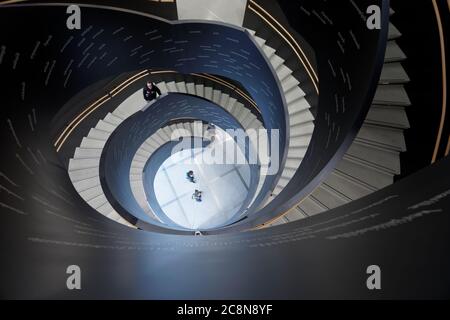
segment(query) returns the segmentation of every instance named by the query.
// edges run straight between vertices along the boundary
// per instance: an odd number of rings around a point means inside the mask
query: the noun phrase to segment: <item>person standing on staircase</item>
[[[187,172],[186,175],[187,178],[190,182],[195,183],[196,183],[194,174],[195,173],[191,170]]]
[[[202,191],[196,190],[195,191],[193,195],[192,194],[192,199],[196,200],[198,202],[202,202]]]
[[[161,95],[161,91],[160,90],[156,85],[156,84],[150,81],[149,80],[146,84],[146,85],[143,90],[144,99],[148,102],[149,102],[157,98],[157,97]]]

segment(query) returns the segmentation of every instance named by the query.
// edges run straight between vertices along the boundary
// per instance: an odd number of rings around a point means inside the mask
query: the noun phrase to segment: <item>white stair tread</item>
[[[79,190],[79,192],[80,196],[86,201],[88,202],[93,199],[103,194],[104,194],[103,191],[102,187],[99,185],[93,187],[80,192]]]
[[[195,84],[193,83],[187,83],[186,86],[187,89],[187,93],[192,95],[196,95]]]
[[[177,91],[183,93],[187,93],[186,83],[184,82],[177,82],[176,85]]]
[[[305,97],[305,93],[297,86],[285,93],[285,97],[287,104],[291,104],[290,103],[302,98]]]
[[[73,184],[75,188],[78,192],[84,191],[88,189],[92,188],[101,184],[99,176],[97,174],[97,176],[90,178],[82,180],[75,182],[73,182]]]
[[[113,113],[108,113],[104,120],[109,123],[114,124],[118,126],[119,125],[123,122],[123,119],[112,114]]]
[[[198,84],[195,86],[196,90],[196,95],[202,97],[204,97],[204,85],[202,84]]]
[[[85,158],[100,158],[102,153],[102,149],[101,148],[97,149],[86,149],[78,147],[77,147],[74,154],[74,158],[80,159]]]
[[[296,113],[290,116],[289,120],[290,124],[290,126],[296,126],[294,125],[309,123],[313,123],[314,119],[313,115],[310,113],[309,109]]]
[[[286,77],[285,79],[281,81],[281,85],[283,90],[285,93],[292,89],[292,88],[297,87],[300,83],[296,78],[291,75],[291,76]]]
[[[69,171],[69,175],[71,179],[73,182],[77,182],[83,180],[95,177],[99,175],[99,171],[98,168],[89,168],[87,169],[83,169],[79,170]]]
[[[178,90],[174,81],[170,81],[172,82],[168,82],[166,83],[168,90],[168,92],[177,92]]]
[[[83,138],[81,143],[80,146],[81,148],[90,149],[103,149],[104,145],[105,145],[106,141],[102,141],[88,138],[84,137],[86,138]]]
[[[69,164],[69,171],[73,171],[83,169],[94,168],[98,168],[100,163],[100,158],[97,158],[93,159],[70,159]]]
[[[100,120],[97,124],[95,128],[96,128],[103,131],[111,133],[115,130],[117,126],[110,123],[106,122],[102,120]]]
[[[95,209],[99,208],[100,207],[106,203],[108,202],[108,201],[104,194],[103,194],[89,201],[88,204],[94,208]]]
[[[287,65],[281,64],[276,70],[277,75],[280,80],[281,81],[287,77],[292,74],[292,70],[286,66]]]
[[[264,46],[263,44],[262,49],[265,55],[269,58],[273,55],[275,54],[276,50],[269,46],[265,45]]]
[[[98,140],[102,140],[106,141],[110,137],[110,133],[95,128],[91,128],[88,134],[88,137],[94,139]]]
[[[293,137],[297,136],[313,134],[314,128],[314,124],[312,123],[311,123],[304,125],[305,124],[301,124],[296,126],[291,126],[290,129],[290,136]]]

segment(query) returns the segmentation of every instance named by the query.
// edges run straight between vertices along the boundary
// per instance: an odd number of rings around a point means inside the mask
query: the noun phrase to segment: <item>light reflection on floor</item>
[[[165,161],[156,174],[154,182],[155,195],[162,210],[175,223],[183,227],[196,230],[213,228],[223,225],[233,217],[241,207],[248,194],[248,189],[250,181],[250,167],[246,164],[205,164],[205,152],[207,155],[207,149],[188,149],[173,155]],[[195,201],[192,196],[196,188],[203,192],[202,202]],[[191,170],[194,172],[196,180],[195,184],[186,179],[186,173]]]

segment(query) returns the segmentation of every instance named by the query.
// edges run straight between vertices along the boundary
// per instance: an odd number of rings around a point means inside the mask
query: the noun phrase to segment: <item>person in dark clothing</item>
[[[201,202],[202,200],[202,191],[196,190],[195,191],[193,195],[192,194],[192,199],[194,199],[198,202]]]
[[[143,90],[144,99],[149,102],[157,98],[157,96],[161,96],[161,92],[159,88],[152,82],[150,81],[149,80]]]
[[[187,178],[190,182],[195,183],[194,171],[193,173],[192,169],[191,171],[188,171],[186,175]]]

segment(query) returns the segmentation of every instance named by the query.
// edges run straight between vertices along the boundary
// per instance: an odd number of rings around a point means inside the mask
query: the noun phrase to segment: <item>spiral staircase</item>
[[[150,4],[97,5],[81,4],[84,28],[69,32],[58,28],[62,3],[0,5],[0,15],[20,15],[32,22],[45,17],[51,27],[35,27],[23,41],[2,31],[0,60],[1,82],[7,107],[2,112],[6,125],[1,129],[5,148],[5,169],[1,169],[1,209],[11,213],[3,218],[11,228],[2,235],[2,240],[16,239],[13,245],[24,249],[20,257],[11,249],[11,261],[24,262],[17,272],[25,273],[25,261],[51,261],[35,265],[45,275],[29,283],[41,284],[49,279],[48,263],[59,266],[69,259],[77,259],[97,270],[86,277],[103,288],[106,281],[113,286],[111,292],[86,290],[86,297],[122,297],[119,287],[125,286],[132,297],[158,298],[172,296],[165,284],[178,288],[177,281],[191,285],[205,277],[212,281],[215,277],[213,269],[224,270],[220,282],[228,281],[242,271],[249,281],[261,283],[262,270],[250,273],[259,262],[271,260],[264,272],[275,272],[282,264],[289,275],[304,263],[307,271],[301,278],[308,292],[314,289],[308,277],[317,272],[324,274],[328,257],[337,252],[347,257],[352,248],[360,248],[352,239],[352,227],[367,223],[367,228],[416,206],[413,202],[396,213],[388,208],[385,215],[372,211],[411,192],[406,182],[393,183],[401,172],[400,153],[408,151],[403,134],[410,126],[406,113],[411,104],[405,86],[410,80],[401,63],[407,58],[397,42],[402,34],[388,19],[395,14],[384,0],[375,1],[381,7],[382,29],[370,31],[361,20],[363,8],[374,1],[345,1],[338,4],[315,1],[279,1],[251,0],[245,3],[237,20],[206,11],[181,13],[182,0],[175,2],[157,2]],[[208,135],[212,125],[221,133],[230,130],[245,132],[245,143],[240,145],[237,138],[225,136],[241,149],[248,174],[245,194],[227,220],[204,228],[182,226],[170,219],[155,191],[157,174],[179,141],[200,141],[203,151],[221,142]],[[184,285],[174,297],[231,297],[230,293],[220,293],[209,284],[205,288],[191,291]],[[150,102],[143,100],[142,89],[148,80],[156,83],[163,95]],[[281,274],[284,289],[276,292],[278,297],[303,295],[302,291]],[[230,283],[233,293],[242,289],[242,297],[268,297],[266,287],[260,293]],[[16,290],[16,283],[6,282],[5,290],[13,290],[12,296],[38,297],[40,293],[32,288],[25,294]],[[48,296],[67,296],[56,284],[44,290]],[[126,284],[113,276],[120,269],[127,270],[130,282]],[[356,272],[357,263],[348,268],[338,263],[337,270],[346,274]],[[0,31],[14,26],[19,22],[0,19]],[[99,267],[114,261],[103,276],[91,262],[95,260]],[[174,272],[175,265],[187,261],[186,271]],[[366,295],[358,288],[352,288],[347,295]],[[307,258],[298,260],[293,246]],[[433,195],[425,193],[416,197],[424,201]],[[155,290],[142,286],[149,281],[155,284]],[[348,233],[332,233],[339,228],[348,228]],[[220,196],[227,202],[227,191],[219,190]],[[12,272],[12,263],[5,266],[5,274]],[[346,279],[337,276],[333,283],[337,285]],[[320,290],[316,296],[335,296]],[[446,185],[436,177],[436,188]],[[424,181],[426,174],[411,178]],[[437,171],[430,170],[430,176],[438,176]]]
[[[394,176],[400,174],[400,152],[407,151],[402,132],[410,126],[404,108],[410,104],[403,86],[409,79],[400,62],[407,58],[395,42],[401,35],[394,25],[389,23],[388,40],[384,62],[377,91],[367,117],[353,144],[327,179],[308,196],[286,214],[276,219],[269,227],[305,218],[332,209],[386,187],[394,182]],[[279,180],[262,207],[271,202],[288,184],[298,169],[308,149],[314,130],[314,117],[311,111],[311,106],[306,96],[308,71],[289,68],[285,62],[295,60],[300,66],[303,61],[298,59],[294,50],[289,50],[289,44],[276,34],[266,35],[266,20],[246,22],[260,32],[250,29],[246,29],[275,72],[287,106],[289,133],[289,146],[284,168],[281,168]],[[102,214],[118,222],[133,227],[112,207],[103,191],[100,180],[100,161],[104,146],[112,133],[123,121],[147,106],[139,89],[95,125],[81,141],[69,163],[68,171],[75,188],[83,199],[93,208]],[[163,81],[156,83],[163,94],[178,93],[201,97],[210,101],[223,108],[242,125],[242,129],[264,129],[263,125],[245,104],[256,104],[245,94],[242,103],[220,90],[226,88],[215,88],[179,76],[171,81]],[[152,152],[171,140],[169,134],[161,127],[134,156],[130,171],[130,181],[134,196],[145,211],[152,219],[162,222],[151,209],[144,191],[142,171]],[[260,192],[265,180],[261,178],[256,193]],[[193,133],[192,128],[184,128],[189,132]],[[253,4],[267,14],[258,4]],[[265,40],[260,34],[271,38]],[[168,129],[173,131],[176,126]],[[258,141],[252,141],[253,146]]]

